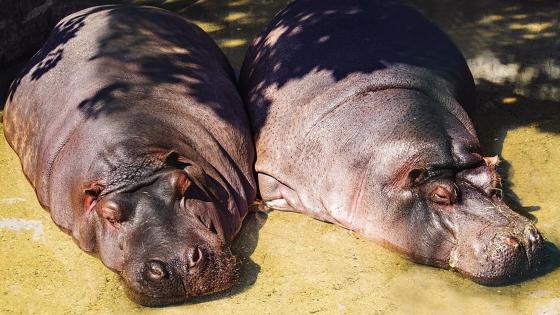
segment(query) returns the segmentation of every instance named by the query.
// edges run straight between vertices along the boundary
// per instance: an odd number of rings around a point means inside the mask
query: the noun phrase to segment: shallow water
[[[189,311],[197,314],[232,313],[286,313],[473,314],[560,314],[560,272],[558,256],[545,268],[548,272],[536,278],[510,286],[493,288],[480,286],[447,271],[414,264],[346,230],[299,215],[274,211],[268,214],[251,214],[233,247],[242,259],[241,281],[231,290],[187,304],[159,309],[142,308],[129,301],[124,294],[117,276],[102,265],[99,260],[82,252],[69,237],[58,229],[38,203],[32,188],[23,175],[19,162],[2,135],[0,144],[0,313],[90,313],[129,312],[182,314]],[[504,191],[510,206],[537,221],[536,225],[550,242],[560,245],[560,174],[558,170],[560,158],[560,27],[559,23],[560,7],[555,1],[532,1],[524,6],[506,1],[456,1],[416,0],[420,8],[454,39],[467,58],[478,84],[480,109],[472,116],[488,156],[498,154],[504,161],[499,168],[504,178]],[[247,43],[287,1],[169,1],[141,1],[178,12],[197,23],[214,37],[236,67],[240,66]]]

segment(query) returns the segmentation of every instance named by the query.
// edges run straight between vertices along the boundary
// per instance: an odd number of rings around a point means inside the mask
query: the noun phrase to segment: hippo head
[[[399,222],[400,226],[399,231],[408,231],[399,235],[391,235],[391,244],[415,261],[422,263],[455,270],[476,282],[486,285],[501,285],[509,283],[528,273],[540,262],[543,248],[543,239],[532,223],[526,218],[511,210],[501,199],[500,179],[495,169],[497,158],[482,158],[476,153],[477,158],[464,167],[413,167],[407,169],[399,186],[406,189],[390,192],[390,213],[400,213],[391,223]]]
[[[174,163],[170,163],[150,176],[131,185],[106,193],[95,187],[86,190],[84,204],[85,212],[81,230],[77,239],[83,250],[97,252],[104,264],[119,274],[124,282],[128,296],[137,303],[149,306],[156,306],[182,302],[191,297],[213,293],[230,287],[238,277],[236,260],[228,246],[230,232],[221,217],[226,212],[227,197],[217,192],[202,169],[193,162],[182,160],[172,153]]]

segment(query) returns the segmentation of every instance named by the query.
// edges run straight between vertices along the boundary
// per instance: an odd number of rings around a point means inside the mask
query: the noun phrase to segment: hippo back
[[[254,154],[245,112],[235,87],[233,71],[220,49],[200,28],[167,11],[148,7],[102,6],[83,10],[67,17],[58,23],[47,42],[36,54],[12,85],[6,106],[4,121],[6,138],[21,159],[24,172],[36,189],[40,202],[51,209],[55,222],[68,229],[72,218],[71,208],[81,200],[72,200],[66,189],[80,190],[82,184],[100,177],[99,169],[108,169],[117,160],[132,159],[114,148],[128,148],[139,156],[151,150],[176,150],[183,154],[195,154],[210,165],[212,174],[235,192],[233,197],[241,212],[236,214],[238,219],[243,217],[248,203],[254,198],[254,186],[251,168]]]
[[[241,71],[240,88],[251,118],[257,153],[256,170],[259,174],[259,187],[264,199],[280,198],[266,182],[264,174],[293,190],[298,210],[304,212],[327,208],[310,214],[324,220],[336,222],[351,228],[349,221],[358,221],[352,214],[356,198],[356,186],[371,184],[364,182],[364,175],[368,170],[382,173],[381,177],[392,176],[394,161],[410,158],[420,146],[407,145],[411,140],[434,148],[435,160],[451,160],[447,153],[453,138],[441,125],[441,121],[448,121],[450,126],[458,122],[457,133],[476,145],[477,141],[473,125],[462,107],[470,105],[474,98],[474,83],[463,56],[445,34],[412,7],[397,1],[333,0],[297,0],[279,13],[250,47]],[[333,217],[346,210],[347,223]]]

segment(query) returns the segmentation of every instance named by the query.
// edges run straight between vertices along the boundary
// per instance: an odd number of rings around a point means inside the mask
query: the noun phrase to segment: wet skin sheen
[[[241,71],[240,88],[248,109],[256,143],[258,183],[263,200],[277,208],[304,213],[358,232],[402,253],[417,262],[455,270],[481,284],[503,284],[531,271],[540,261],[543,244],[542,237],[528,219],[514,212],[501,200],[500,179],[496,171],[497,157],[482,157],[475,130],[465,111],[474,106],[474,83],[463,56],[443,33],[411,7],[391,1],[359,0],[297,0],[277,15],[250,47]]]
[[[164,10],[144,7],[105,6],[92,8],[68,16],[59,23],[46,43],[12,85],[4,116],[6,138],[21,160],[24,172],[34,187],[41,204],[49,210],[55,223],[72,235],[82,249],[97,254],[105,265],[121,275],[130,298],[143,305],[161,305],[180,302],[193,297],[229,288],[238,279],[236,260],[229,248],[255,195],[255,184],[252,176],[253,146],[243,105],[235,87],[233,72],[226,59],[214,42],[199,28]]]

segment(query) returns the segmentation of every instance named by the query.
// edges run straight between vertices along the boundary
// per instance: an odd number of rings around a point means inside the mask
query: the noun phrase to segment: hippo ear
[[[191,184],[195,184],[204,194],[209,200],[216,195],[208,184],[207,180],[207,176],[203,168],[191,160],[181,155],[177,152],[172,150],[165,154],[164,159],[164,163],[168,165],[183,169],[187,175],[188,181],[188,186],[185,188],[189,188]]]
[[[211,189],[211,186],[209,186],[207,180],[207,176],[203,169],[198,165],[191,162],[183,161],[187,164],[184,169],[190,181],[194,183],[209,199],[214,199],[211,197],[216,195]]]
[[[164,154],[163,153],[162,159],[165,165],[173,166],[177,166],[178,162],[178,158],[180,157],[179,153],[173,150],[172,150],[168,152]]]
[[[176,167],[184,170],[189,174],[188,178],[194,177],[198,179],[198,181],[204,181],[205,175],[206,175],[203,169],[198,165],[191,160],[181,155],[177,152],[173,150],[164,155],[164,163],[167,165]]]
[[[193,183],[203,192],[205,196],[208,200],[215,199],[216,194],[213,190],[211,184],[210,186],[207,180],[207,175],[203,168],[198,165],[191,160],[182,156],[179,156],[177,161],[183,165],[183,168],[189,180]]]
[[[485,157],[483,158],[485,162],[485,163],[488,167],[495,168],[495,166],[499,165],[500,161],[501,162],[498,156],[496,155],[497,156],[489,157]]]
[[[95,181],[84,186],[83,190],[84,194],[84,211],[86,211],[91,210],[91,209],[101,193],[104,187],[99,182]]]

